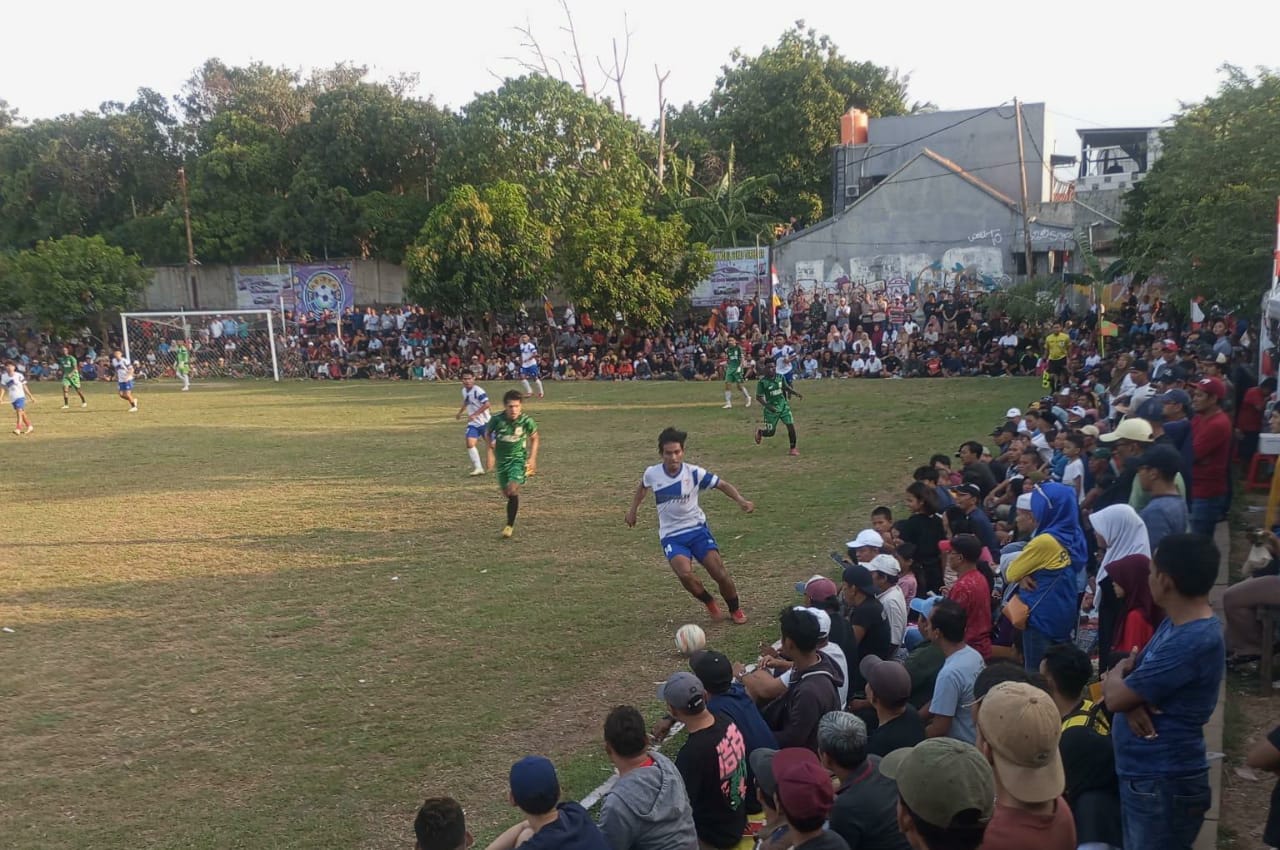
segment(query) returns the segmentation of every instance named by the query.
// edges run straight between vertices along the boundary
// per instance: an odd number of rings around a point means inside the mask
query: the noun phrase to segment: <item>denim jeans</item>
[[[1191,849],[1211,805],[1212,794],[1207,769],[1190,775],[1147,779],[1120,779],[1124,844],[1126,848],[1159,848],[1163,850]]]
[[[1218,496],[1209,498],[1193,498],[1190,503],[1189,524],[1191,532],[1204,535],[1212,538],[1216,524],[1224,518],[1227,504],[1227,496]]]
[[[1022,635],[1022,645],[1024,660],[1024,666],[1027,671],[1033,673],[1039,673],[1040,663],[1046,651],[1050,646],[1067,642],[1055,640],[1047,635],[1028,624]]]

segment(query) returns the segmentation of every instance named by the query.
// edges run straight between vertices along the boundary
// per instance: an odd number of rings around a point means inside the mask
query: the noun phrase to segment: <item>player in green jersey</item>
[[[762,406],[765,428],[755,430],[755,442],[759,445],[763,437],[773,437],[779,422],[786,425],[790,443],[790,455],[795,456],[799,454],[796,444],[796,434],[792,412],[789,403],[789,397],[804,398],[800,394],[791,388],[784,379],[776,375],[776,362],[771,359],[764,361],[764,376],[757,383],[756,398]]]
[[[749,407],[751,403],[751,396],[744,384],[743,368],[742,366],[743,352],[735,336],[729,336],[728,345],[725,351],[725,403],[722,409],[732,409],[732,388],[736,385],[746,399],[745,406]]]
[[[72,353],[69,346],[64,345],[61,350],[61,354],[57,360],[62,376],[62,391],[64,402],[62,406],[64,410],[69,408],[69,390],[74,388],[81,401],[81,408],[87,407],[87,400],[81,389],[81,381],[78,361]]]
[[[521,412],[523,395],[519,390],[511,390],[503,395],[504,407],[503,413],[489,420],[486,430],[486,438],[496,454],[497,483],[507,500],[507,522],[501,533],[503,538],[510,538],[513,534],[515,522],[519,506],[519,491],[526,478],[535,474],[539,442],[536,421]]]
[[[174,343],[173,350],[175,358],[175,373],[181,380],[183,384],[182,391],[188,391],[190,387],[190,351],[188,344],[185,340],[180,340]]]

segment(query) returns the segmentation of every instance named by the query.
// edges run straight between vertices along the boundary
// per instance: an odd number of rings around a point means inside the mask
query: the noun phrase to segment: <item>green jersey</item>
[[[504,413],[491,418],[487,427],[487,435],[494,440],[496,461],[501,465],[520,463],[522,466],[527,457],[527,439],[537,431],[537,425],[531,417],[523,413],[514,420],[509,419]]]
[[[763,404],[767,410],[772,410],[776,412],[789,411],[789,402],[785,390],[785,381],[780,375],[772,378],[760,378],[757,384],[756,396],[763,399]]]
[[[78,363],[75,357],[71,355],[59,356],[57,362],[64,376],[78,373]]]
[[[725,353],[727,361],[727,370],[732,371],[740,371],[743,351],[740,346],[734,345],[727,348]]]
[[[179,346],[174,349],[175,356],[177,365],[181,367],[189,364],[190,356],[190,351],[184,346]]]

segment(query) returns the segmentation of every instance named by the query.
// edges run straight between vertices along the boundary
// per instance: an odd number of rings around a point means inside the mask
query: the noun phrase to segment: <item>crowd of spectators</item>
[[[1091,349],[1065,326],[1060,369],[1041,364],[1049,392],[996,418],[993,430],[904,473],[903,515],[883,505],[833,558],[837,567],[797,583],[798,602],[778,613],[776,641],[762,643],[758,657],[736,661],[708,647],[660,685],[655,703],[663,715],[647,736],[640,709],[621,705],[604,718],[604,746],[620,777],[594,820],[576,803],[562,802],[553,766],[535,756],[542,797],[528,803],[529,758],[512,766],[509,789],[520,820],[490,846],[628,848],[937,848],[1190,848],[1212,804],[1203,728],[1215,708],[1227,663],[1249,663],[1265,640],[1250,609],[1234,615],[1228,601],[1226,633],[1207,601],[1221,564],[1212,534],[1227,512],[1233,461],[1246,458],[1273,412],[1275,380],[1254,384],[1236,340],[1222,328],[1121,336],[1113,356],[1088,363]],[[1273,557],[1236,597],[1242,610],[1280,588],[1280,538],[1265,532],[1257,537]],[[1279,728],[1248,757],[1259,768],[1280,772]],[[656,749],[679,725],[688,733],[672,758]],[[462,847],[419,830],[422,850]],[[1265,841],[1280,838],[1280,812],[1271,812]]]

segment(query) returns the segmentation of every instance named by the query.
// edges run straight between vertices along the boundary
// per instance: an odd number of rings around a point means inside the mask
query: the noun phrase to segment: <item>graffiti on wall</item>
[[[939,256],[923,253],[889,254],[849,258],[846,273],[844,263],[828,261],[797,261],[790,275],[783,269],[778,293],[785,296],[797,288],[808,294],[858,296],[869,292],[904,297],[913,293],[922,296],[941,289],[990,290],[1009,285],[1011,278],[1005,271],[1003,251],[997,246],[1001,237],[997,230],[974,235],[993,241],[993,245],[973,244],[951,248]]]

